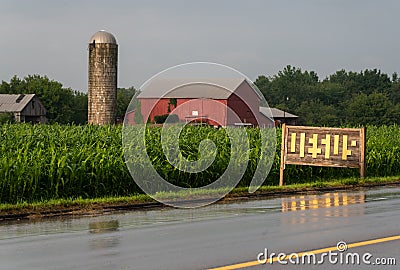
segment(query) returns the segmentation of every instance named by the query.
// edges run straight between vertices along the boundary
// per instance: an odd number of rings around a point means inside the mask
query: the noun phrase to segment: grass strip
[[[107,211],[137,209],[141,209],[149,207],[160,207],[163,205],[153,200],[149,195],[141,194],[123,197],[108,197],[88,199],[78,198],[44,200],[30,203],[26,202],[22,202],[14,204],[0,204],[0,220],[24,218],[30,218],[51,216],[72,215],[98,214]],[[389,177],[371,177],[363,179],[353,178],[348,178],[336,180],[320,181],[310,183],[294,184],[283,186],[262,186],[254,193],[248,193],[248,187],[241,187],[233,189],[225,198],[223,201],[236,200],[247,198],[275,196],[305,192],[321,191],[328,189],[351,189],[359,187],[365,187],[392,184],[400,184],[400,176],[393,176]],[[166,199],[179,196],[183,200],[189,200],[201,198],[206,194],[209,195],[213,193],[219,194],[225,190],[204,191],[192,190],[177,193],[166,193],[158,195]]]

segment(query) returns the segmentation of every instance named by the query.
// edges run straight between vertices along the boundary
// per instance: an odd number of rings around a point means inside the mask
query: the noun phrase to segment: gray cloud
[[[41,74],[62,82],[66,87],[86,91],[87,85],[87,43],[91,35],[98,30],[103,29],[110,31],[116,36],[120,46],[119,71],[119,85],[123,87],[139,86],[150,77],[165,68],[178,64],[195,61],[210,61],[232,66],[253,79],[262,74],[273,75],[289,64],[309,70],[315,70],[322,78],[342,68],[358,71],[367,68],[378,68],[387,73],[399,72],[400,57],[398,50],[400,43],[397,33],[397,15],[400,5],[399,1],[345,0],[275,1],[115,1],[61,1],[37,0],[33,1],[1,1],[0,18],[0,30],[2,37],[0,56],[0,79],[8,81],[13,75]]]

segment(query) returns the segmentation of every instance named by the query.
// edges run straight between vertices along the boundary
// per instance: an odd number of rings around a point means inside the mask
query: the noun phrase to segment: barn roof
[[[274,119],[275,118],[297,118],[299,117],[295,115],[287,112],[285,112],[281,110],[276,108],[260,107],[260,112],[266,116],[269,117],[270,115],[269,110],[268,112],[269,108]]]
[[[25,94],[27,95],[21,94],[0,94],[0,112],[21,112],[26,106],[33,98],[36,94]]]
[[[226,99],[247,79],[243,78],[215,78],[197,79],[189,78],[183,79],[160,78],[152,80],[141,89],[142,92],[138,95],[138,98],[199,98],[222,99]]]

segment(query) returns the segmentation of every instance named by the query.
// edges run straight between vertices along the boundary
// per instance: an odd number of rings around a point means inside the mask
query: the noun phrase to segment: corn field
[[[124,196],[142,193],[131,177],[125,163],[121,140],[122,126],[92,126],[58,125],[0,124],[0,203],[29,202],[61,198],[88,198],[112,196]],[[207,170],[197,173],[185,173],[173,167],[164,156],[160,140],[161,128],[148,128],[146,134],[146,149],[154,167],[161,176],[171,183],[184,187],[197,187],[206,185],[220,177],[228,166],[230,159],[230,141],[224,129],[218,129],[191,126],[184,129],[178,142],[183,155],[190,161],[198,158],[198,146],[203,139],[210,139],[215,143],[217,150],[216,158]],[[367,176],[379,176],[400,175],[400,127],[396,126],[371,127],[367,127]],[[299,166],[287,166],[285,173],[287,184],[309,182],[324,179],[357,176],[359,171],[352,169]],[[249,141],[249,163],[239,186],[249,185],[257,165],[260,153],[260,131],[256,129],[247,129]],[[276,152],[271,171],[264,184],[269,185],[277,185],[279,180],[281,130],[277,130],[277,143]],[[140,160],[133,161],[140,165]]]

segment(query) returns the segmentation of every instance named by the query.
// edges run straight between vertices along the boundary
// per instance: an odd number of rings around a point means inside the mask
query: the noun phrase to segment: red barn
[[[141,93],[137,96],[140,106],[136,110],[140,108],[141,118],[143,118],[143,122],[155,122],[163,116],[174,114],[179,121],[184,123],[195,122],[205,123],[210,125],[223,127],[230,126],[250,126],[273,127],[273,120],[260,112],[260,102],[262,98],[259,94],[246,79],[242,78],[222,79],[208,79],[153,79],[141,89]],[[135,111],[132,111],[127,114],[127,123],[134,123],[134,119],[139,119],[134,116]]]

